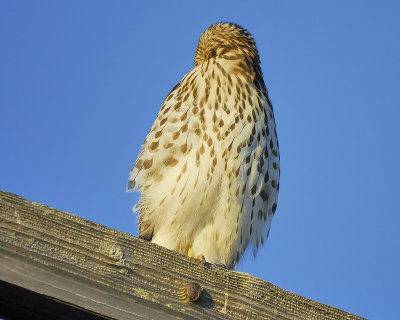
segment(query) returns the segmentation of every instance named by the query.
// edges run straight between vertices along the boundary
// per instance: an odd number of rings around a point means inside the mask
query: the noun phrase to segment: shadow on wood
[[[0,191],[0,317],[20,318],[30,314],[32,319],[216,319],[362,319],[357,316],[286,291],[253,276],[208,265],[151,243],[64,212],[53,209],[44,205],[31,202],[10,193]]]

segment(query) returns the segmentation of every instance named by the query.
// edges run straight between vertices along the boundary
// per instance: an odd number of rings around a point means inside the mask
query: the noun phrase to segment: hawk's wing
[[[182,169],[183,164],[189,153],[194,151],[191,149],[197,150],[200,139],[200,124],[197,117],[191,117],[198,112],[197,103],[198,98],[196,92],[191,85],[194,83],[194,79],[198,76],[195,68],[184,77],[180,83],[173,88],[166,98],[150,131],[142,145],[141,151],[135,163],[131,169],[127,185],[127,191],[137,191],[141,192],[142,196],[141,200],[134,206],[133,211],[140,209],[139,220],[139,236],[146,239],[151,240],[153,230],[151,226],[147,226],[145,220],[152,212],[160,201],[167,196],[170,191],[166,188],[160,191],[155,186],[154,190],[151,185],[151,181],[158,182],[164,179],[171,179],[171,189],[176,182],[177,172]]]

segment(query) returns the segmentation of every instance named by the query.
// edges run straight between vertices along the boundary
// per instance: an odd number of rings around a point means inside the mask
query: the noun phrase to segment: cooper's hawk
[[[194,67],[167,96],[147,137],[143,143],[141,151],[130,173],[127,191],[141,191],[141,199],[133,210],[140,209],[139,220],[139,236],[168,248],[193,257],[203,255],[210,263],[223,263],[229,268],[234,268],[251,240],[254,254],[269,232],[271,221],[276,209],[280,175],[279,160],[279,148],[272,106],[263,80],[257,47],[251,35],[240,26],[230,23],[218,23],[213,25],[201,35],[195,55]]]

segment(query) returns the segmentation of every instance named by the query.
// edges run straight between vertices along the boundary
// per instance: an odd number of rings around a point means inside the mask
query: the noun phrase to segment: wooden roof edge
[[[209,265],[125,233],[112,229],[74,215],[51,208],[45,205],[32,202],[11,193],[0,190],[0,281],[24,290],[13,296],[8,289],[0,290],[0,295],[7,296],[8,305],[22,303],[25,290],[47,299],[45,303],[53,303],[54,319],[67,319],[68,307],[82,312],[82,319],[151,319],[280,319],[363,319],[352,314],[289,292],[254,276]],[[15,312],[28,311],[29,305],[21,305]],[[34,306],[40,309],[42,300],[37,299]],[[42,306],[50,313],[51,308]]]

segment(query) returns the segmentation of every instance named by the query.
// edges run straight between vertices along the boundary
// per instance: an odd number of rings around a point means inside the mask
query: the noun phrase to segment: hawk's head
[[[200,37],[195,56],[195,67],[214,57],[223,56],[223,55],[227,56],[231,53],[242,55],[249,59],[252,64],[259,65],[259,60],[258,51],[254,40],[248,31],[236,24],[232,23],[216,23],[209,27]]]

